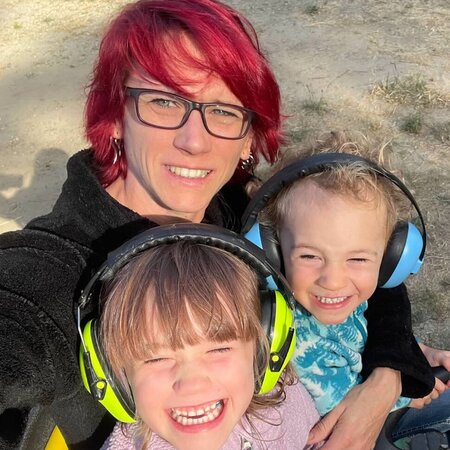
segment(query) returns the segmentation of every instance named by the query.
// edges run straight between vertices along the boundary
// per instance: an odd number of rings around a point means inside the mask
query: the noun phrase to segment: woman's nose
[[[193,110],[185,124],[176,131],[174,142],[175,147],[184,152],[195,154],[207,153],[211,150],[212,142],[211,136],[206,129],[203,122],[200,111]]]

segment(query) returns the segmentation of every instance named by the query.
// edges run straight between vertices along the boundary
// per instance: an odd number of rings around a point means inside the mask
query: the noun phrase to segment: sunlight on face
[[[254,392],[254,375],[253,366],[255,342],[238,340],[219,343],[204,339],[198,344],[185,346],[176,350],[160,344],[156,353],[150,354],[148,359],[136,362],[125,368],[136,404],[137,414],[151,430],[166,440],[179,450],[209,450],[220,449],[249,406]]]
[[[122,123],[116,125],[115,137],[123,139],[128,168],[126,178],[118,178],[106,189],[112,196],[126,206],[144,216],[162,215],[180,217],[195,222],[200,222],[203,218],[205,210],[215,194],[230,180],[241,159],[245,160],[249,157],[252,140],[251,128],[247,135],[241,139],[231,140],[216,137],[209,134],[204,125],[199,111],[192,111],[186,123],[179,129],[162,129],[146,125],[139,121],[133,98],[128,98]],[[244,106],[221,79],[198,69],[183,67],[185,77],[196,82],[182,86],[187,93],[176,92],[161,82],[146,75],[133,71],[125,83],[127,87],[153,89],[175,94],[180,94],[191,100],[201,102],[218,102]]]
[[[387,241],[387,231],[386,209],[380,202],[351,199],[323,190],[311,182],[303,182],[292,191],[289,211],[280,231],[280,238],[287,278],[293,289],[295,298],[322,323],[327,324],[341,323],[362,303],[368,299],[376,289],[381,262]]]

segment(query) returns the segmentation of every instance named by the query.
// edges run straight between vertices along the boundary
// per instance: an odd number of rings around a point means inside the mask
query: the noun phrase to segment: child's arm
[[[412,331],[411,316],[411,308],[405,285],[391,289],[377,289],[368,303],[368,309],[365,314],[368,321],[368,338],[363,356],[363,367],[362,374],[365,379],[376,367],[388,367],[401,371],[402,395],[406,397],[415,398],[426,396],[433,390],[435,382],[430,366],[415,339]]]

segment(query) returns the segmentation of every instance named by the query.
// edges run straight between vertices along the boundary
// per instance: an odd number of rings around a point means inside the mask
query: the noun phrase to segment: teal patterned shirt
[[[361,383],[362,355],[367,338],[367,322],[364,316],[364,312],[367,308],[367,302],[363,302],[343,323],[332,325],[325,325],[320,322],[300,305],[297,305],[295,313],[296,333],[296,346],[292,362],[300,380],[310,393],[321,416],[325,415],[341,402],[350,390],[356,385]],[[393,409],[397,409],[409,405],[411,399],[400,397]]]

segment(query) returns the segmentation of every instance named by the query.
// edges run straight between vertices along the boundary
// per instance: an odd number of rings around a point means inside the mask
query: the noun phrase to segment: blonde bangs
[[[135,257],[117,273],[106,292],[101,321],[101,335],[108,359],[115,373],[120,375],[126,363],[146,359],[161,346],[177,349],[187,345],[195,345],[205,338],[215,342],[223,342],[236,339],[248,340],[255,339],[259,342],[263,334],[260,321],[259,278],[248,265],[228,252],[217,248],[185,241],[163,245],[150,249]]]

